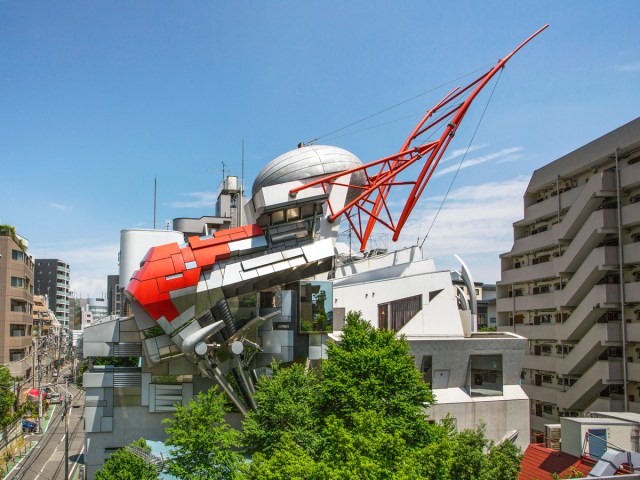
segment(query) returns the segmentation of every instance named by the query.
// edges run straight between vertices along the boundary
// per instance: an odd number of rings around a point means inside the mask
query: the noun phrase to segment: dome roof
[[[267,164],[255,178],[252,189],[253,196],[263,187],[335,173],[359,166],[363,163],[356,156],[345,150],[337,147],[321,145],[309,145],[288,152],[279,156]]]

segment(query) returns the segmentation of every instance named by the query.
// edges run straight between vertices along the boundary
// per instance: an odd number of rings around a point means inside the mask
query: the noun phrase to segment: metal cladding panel
[[[275,263],[283,261],[283,256],[281,252],[278,252],[260,256],[259,257],[247,260],[241,262],[242,268],[245,272],[246,271],[254,269]]]
[[[333,245],[330,239],[326,239],[315,243],[301,247],[304,253],[306,259],[309,263],[320,260],[328,258],[333,257],[334,253]]]
[[[347,170],[362,165],[361,161],[353,154],[343,149],[337,147],[320,145],[310,145],[290,151],[274,159],[262,169],[256,177],[252,189],[252,195],[256,194],[259,190],[265,187],[314,177]]]

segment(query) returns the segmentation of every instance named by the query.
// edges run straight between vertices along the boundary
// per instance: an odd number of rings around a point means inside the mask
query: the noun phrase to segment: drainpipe
[[[624,262],[623,253],[621,208],[620,181],[620,173],[618,161],[618,148],[616,148],[615,153],[616,186],[617,202],[618,246],[618,251],[620,286],[620,302],[621,324],[622,349],[623,363],[624,404],[623,411],[629,412],[627,384],[627,346],[626,335],[625,302]]]
[[[558,206],[557,209],[557,218],[558,224],[560,221],[561,208],[560,191],[559,185],[560,183],[560,177],[561,176],[557,175],[556,186],[556,193]]]

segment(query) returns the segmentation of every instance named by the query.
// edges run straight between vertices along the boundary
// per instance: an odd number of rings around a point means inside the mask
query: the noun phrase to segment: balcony
[[[524,357],[523,364],[523,368],[539,370],[551,372],[556,372],[557,366],[557,362],[562,358],[554,354],[541,354],[537,355],[531,351],[526,351]]]
[[[501,284],[521,283],[529,280],[533,280],[545,278],[551,278],[556,276],[554,270],[552,262],[546,262],[544,263],[540,263],[536,265],[528,265],[508,270],[502,272]]]
[[[573,189],[562,191],[558,197],[554,191],[552,196],[544,200],[525,207],[524,212],[526,219],[536,219],[548,217],[557,214],[559,201],[561,205],[572,205],[582,190],[578,188],[571,188]]]
[[[550,383],[541,383],[537,386],[534,381],[523,381],[521,385],[526,394],[530,399],[540,401],[540,402],[557,404],[558,394],[565,390],[562,386]]]

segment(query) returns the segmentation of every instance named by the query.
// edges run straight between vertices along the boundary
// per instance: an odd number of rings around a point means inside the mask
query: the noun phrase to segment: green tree
[[[452,466],[450,474],[452,478],[463,480],[478,480],[483,478],[483,473],[486,467],[487,456],[484,450],[490,445],[484,433],[484,424],[480,424],[477,428],[464,430],[453,437],[453,458],[457,460],[465,460],[463,461],[455,461]]]
[[[483,473],[483,477],[488,480],[517,480],[520,470],[520,465],[523,455],[519,447],[509,441],[505,441],[499,444],[491,446],[489,452]],[[581,478],[579,477],[571,477],[574,478]]]
[[[429,385],[424,382],[411,355],[407,341],[403,338],[397,338],[394,332],[378,330],[362,318],[361,312],[348,312],[341,342],[328,345],[328,359],[322,365],[321,414],[332,415],[344,419],[348,429],[353,423],[353,418],[356,413],[363,411],[375,411],[380,413],[385,422],[385,429],[390,432],[399,431],[409,446],[424,444],[429,428],[426,419],[425,407],[435,402]]]
[[[14,406],[16,399],[13,389],[13,382],[10,371],[7,367],[0,365],[0,427],[9,425],[14,421],[16,416]]]
[[[154,467],[140,457],[126,449],[122,448],[115,451],[106,461],[102,469],[96,472],[95,480],[157,480],[159,477]],[[149,453],[152,451],[143,438],[131,443],[131,445]]]
[[[200,394],[197,401],[191,400],[186,407],[178,405],[173,419],[168,418],[163,421],[169,425],[165,430],[168,435],[166,444],[177,448],[170,450],[171,457],[167,464],[169,473],[183,480],[234,479],[241,478],[240,473],[244,465],[244,458],[236,451],[240,446],[239,432],[230,427],[225,420],[225,414],[228,410],[225,397],[218,392],[218,387],[213,388]]]
[[[256,385],[255,399],[259,409],[248,412],[243,422],[244,440],[245,450],[249,453],[259,452],[268,455],[276,448],[280,448],[279,444],[284,435],[310,455],[317,449],[319,441],[320,422],[317,409],[317,397],[319,386],[319,379],[315,371],[306,371],[303,365],[297,364],[284,368],[273,362],[271,379],[264,375]]]
[[[270,454],[266,454],[258,452],[253,455],[247,474],[247,479],[252,480],[322,480],[326,478],[322,466],[315,462],[311,456],[290,437],[288,433],[284,433],[277,445],[277,448],[273,448]]]

